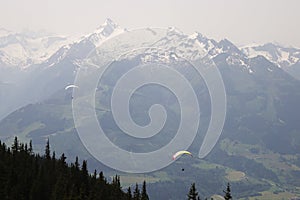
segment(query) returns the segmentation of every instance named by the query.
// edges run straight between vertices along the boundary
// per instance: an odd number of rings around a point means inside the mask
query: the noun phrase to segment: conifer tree
[[[61,165],[62,166],[67,166],[66,159],[66,157],[64,153],[62,153],[61,158],[60,156],[59,162]]]
[[[19,150],[19,142],[16,136],[14,139],[14,141],[12,147],[12,152],[15,153]]]
[[[190,188],[189,192],[187,196],[188,196],[188,200],[200,200],[200,196],[199,198],[198,193],[195,186],[195,182],[194,184],[193,182]]]
[[[138,186],[137,182],[136,185],[135,189],[133,193],[133,200],[140,200],[140,191],[138,187]]]
[[[83,161],[81,169],[82,173],[86,176],[88,176],[87,162],[88,161],[84,160]]]
[[[141,200],[149,200],[149,199],[146,189],[146,181],[144,180],[142,188],[141,196]]]
[[[95,180],[97,179],[97,170],[95,169],[92,177],[94,181]]]
[[[232,199],[231,192],[230,183],[228,183],[227,186],[226,191],[222,191],[225,193],[224,198],[226,200],[231,200]]]
[[[50,152],[50,146],[49,139],[47,139],[47,141],[45,149],[45,155],[46,159],[50,159],[49,160],[51,159]]]
[[[32,141],[33,140],[30,140],[29,145],[29,150],[28,148],[29,154],[33,154]]]
[[[102,170],[99,174],[99,179],[104,182],[105,180]]]
[[[128,197],[125,199],[129,200],[132,200],[132,196],[131,187],[129,186],[127,190],[126,196]]]
[[[28,153],[28,147],[26,142],[25,147],[25,152]]]
[[[75,165],[74,165],[76,170],[79,171],[79,161],[77,156],[76,155]]]
[[[56,160],[56,156],[55,151],[53,151],[52,156],[52,160],[56,161],[54,160]]]

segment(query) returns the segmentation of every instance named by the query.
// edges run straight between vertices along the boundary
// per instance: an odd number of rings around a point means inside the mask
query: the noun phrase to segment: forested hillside
[[[71,199],[75,200],[86,199],[126,200],[134,199],[139,200],[145,200],[149,199],[146,190],[146,183],[144,182],[141,192],[137,183],[132,195],[130,187],[125,193],[121,188],[120,179],[118,175],[113,178],[112,182],[108,182],[101,171],[99,174],[95,171],[91,176],[87,169],[87,162],[85,161],[80,165],[77,157],[74,163],[68,164],[64,153],[58,158],[56,158],[55,152],[51,153],[50,148],[49,141],[47,142],[44,155],[34,154],[31,141],[29,145],[20,143],[16,137],[11,148],[0,141],[0,200],[41,200],[67,200]]]

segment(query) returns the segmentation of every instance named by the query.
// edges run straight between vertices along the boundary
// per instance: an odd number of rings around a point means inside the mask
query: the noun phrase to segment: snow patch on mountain
[[[210,56],[212,57],[215,55],[212,55],[212,50],[216,48],[217,42],[211,39],[209,39],[205,37],[201,34],[197,32],[194,33],[190,35],[186,35],[177,29],[175,28],[169,28],[167,32],[166,36],[159,40],[155,45],[163,49],[167,52],[172,52],[176,53],[176,55],[189,60],[195,60],[200,59],[206,56]]]
[[[51,60],[50,58],[48,61],[48,67],[51,67],[55,65],[56,64],[57,64],[66,57],[67,54],[69,49],[70,49],[70,45],[66,45],[62,47],[56,52],[56,54],[52,57],[54,57],[56,58]]]
[[[27,33],[12,33],[8,31],[4,31],[4,33],[0,37],[0,60],[8,66],[13,66],[18,67],[23,69],[33,64],[39,64],[49,58],[60,48],[64,45],[69,43],[72,39],[71,37],[59,36],[46,36],[39,34],[31,33],[25,32]]]
[[[252,58],[260,55],[265,57],[266,58],[270,61],[276,64],[280,67],[288,67],[300,61],[300,49],[284,47],[270,43],[262,45],[251,45],[245,46],[241,48],[242,52],[246,54],[249,58]]]

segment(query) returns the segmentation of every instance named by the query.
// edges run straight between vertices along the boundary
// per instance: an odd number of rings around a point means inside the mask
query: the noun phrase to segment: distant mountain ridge
[[[3,65],[13,67],[18,67],[22,69],[34,64],[38,64],[44,62],[62,46],[68,44],[73,39],[70,37],[53,35],[48,33],[38,32],[30,32],[26,31],[19,33],[14,33],[5,29],[1,29],[0,34],[0,61]]]
[[[271,43],[266,43],[268,44],[258,45],[250,45],[242,47],[241,50],[249,57],[254,57],[260,55],[265,57],[270,61],[276,64],[280,67],[288,67],[297,63],[299,63],[300,59],[300,50],[296,48],[290,47],[283,47],[279,45]]]
[[[70,50],[70,55],[72,51],[71,48],[89,44],[93,46],[98,46],[106,39],[110,37],[126,31],[126,29],[121,27],[108,18],[105,22],[94,31],[92,33],[76,38],[68,36],[62,36],[40,32],[26,32],[17,33],[1,28],[0,31],[0,67],[6,66],[23,68],[30,67],[30,65],[44,63],[48,63],[53,65],[53,61],[54,57],[61,58],[67,54],[66,51]],[[190,35],[186,35],[175,28],[169,28],[169,37],[176,36],[182,37],[182,41],[188,43],[192,41],[198,43],[200,47],[206,50],[211,56],[215,56],[221,53],[228,52],[234,52],[248,58],[251,58],[260,55],[265,57],[270,61],[276,64],[280,67],[288,67],[300,62],[300,49],[291,47],[287,48],[276,44],[269,43],[262,45],[247,45],[239,48],[231,42],[226,39],[224,39],[218,42],[212,39],[207,38],[200,33],[196,32]]]

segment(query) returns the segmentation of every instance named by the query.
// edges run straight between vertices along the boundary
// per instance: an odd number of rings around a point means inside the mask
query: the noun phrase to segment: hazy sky
[[[210,38],[219,39],[226,38],[239,45],[256,42],[256,43],[275,42],[289,46],[295,46],[300,47],[300,0],[146,0],[83,0],[0,0],[0,27],[6,28],[15,31],[19,31],[26,28],[32,30],[44,29],[53,32],[62,34],[85,33],[91,32],[104,22],[106,18],[110,18],[121,26],[129,29],[143,27],[164,27],[175,26],[187,34],[197,31],[205,35]]]

